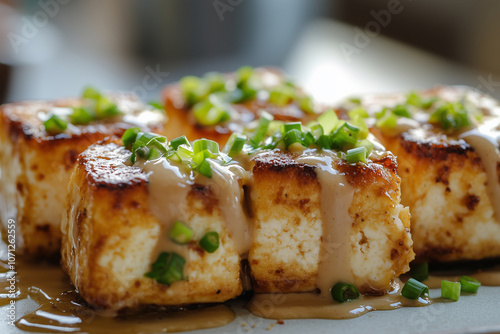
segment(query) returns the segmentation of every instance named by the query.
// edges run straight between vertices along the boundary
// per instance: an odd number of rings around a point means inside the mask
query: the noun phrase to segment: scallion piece
[[[413,278],[410,278],[404,286],[401,292],[402,295],[406,298],[415,300],[422,296],[423,294],[427,294],[430,292],[429,291],[428,287],[424,284]]]
[[[458,301],[460,296],[461,286],[460,282],[452,282],[444,280],[442,280],[441,283],[441,297],[443,298],[450,299],[456,301]]]
[[[172,149],[177,150],[180,145],[185,145],[190,146],[190,144],[186,136],[182,136],[171,140],[170,143],[169,143],[172,148]]]
[[[407,118],[411,118],[411,115],[406,106],[402,105],[396,105],[392,111],[394,115]]]
[[[303,133],[300,131],[296,129],[292,129],[285,134],[283,138],[285,144],[285,148],[289,149],[288,148],[289,146],[295,143],[302,143],[303,139]]]
[[[330,140],[329,136],[325,135],[320,135],[317,140],[316,143],[317,146],[323,149],[331,149]]]
[[[107,98],[103,96],[100,96],[102,97],[96,101],[95,108],[96,118],[101,119],[113,117],[121,114],[121,113],[116,105]]]
[[[258,126],[252,139],[254,143],[259,144],[266,135],[269,127],[270,122],[275,118],[270,114],[264,111],[263,111],[259,120]]]
[[[199,243],[202,248],[209,253],[213,253],[214,252],[218,249],[219,245],[219,235],[216,231],[212,231],[207,233],[206,233]]]
[[[200,78],[193,76],[186,76],[181,79],[179,83],[183,94],[187,104],[190,107],[194,105],[200,101],[205,98],[208,93],[208,88],[205,82]]]
[[[369,157],[374,146],[372,142],[371,141],[367,139],[363,139],[363,140],[358,141],[355,146],[356,147],[365,147],[366,149],[366,158],[368,158]]]
[[[307,96],[296,99],[298,100],[298,102],[299,108],[303,111],[310,114],[314,114],[315,113],[313,101],[312,101],[311,97]]]
[[[422,282],[428,279],[429,275],[428,268],[428,264],[427,262],[423,262],[423,263],[412,265],[410,271],[411,277],[421,282]]]
[[[367,149],[363,146],[361,147],[357,147],[346,151],[346,161],[349,163],[365,162],[366,164],[366,157]]]
[[[358,135],[361,129],[346,122],[344,122],[343,125],[338,128],[331,136],[331,144],[332,148],[345,150],[347,148],[354,147],[358,139]]]
[[[219,152],[219,147],[217,142],[202,138],[204,139],[200,139],[193,142],[193,150],[194,154],[207,150],[211,153],[214,154],[218,154]]]
[[[349,118],[354,119],[359,117],[362,118],[368,118],[369,116],[369,115],[365,108],[359,107],[348,111],[348,114]]]
[[[130,150],[135,142],[138,134],[140,132],[140,128],[136,127],[132,128],[130,128],[126,130],[122,136],[122,141],[125,147]]]
[[[92,111],[88,108],[84,107],[74,107],[73,110],[72,114],[70,115],[71,123],[76,124],[87,124],[94,120],[95,116]]]
[[[144,275],[144,276],[154,279],[159,283],[169,285],[177,281],[185,280],[183,273],[184,267],[186,262],[184,258],[178,254],[174,252],[162,252],[158,257],[156,261],[152,265],[152,270]]]
[[[284,107],[293,101],[295,97],[295,89],[289,86],[285,85],[281,85],[271,90],[269,97],[269,102],[278,106],[283,107]]]
[[[179,244],[185,244],[192,240],[193,235],[193,231],[188,226],[183,223],[179,221],[176,221],[170,230],[169,235],[170,239]]]
[[[230,115],[228,111],[221,106],[213,104],[210,100],[205,100],[195,104],[193,108],[193,115],[196,120],[200,125],[205,126],[209,126],[217,124],[226,121],[230,119]]]
[[[212,170],[209,162],[205,160],[204,160],[194,169],[196,170],[201,174],[209,178],[213,177],[212,176]]]
[[[323,128],[324,134],[326,135],[330,134],[333,130],[335,130],[338,124],[339,120],[336,114],[333,110],[330,109],[318,117],[318,122]]]
[[[397,125],[397,117],[389,110],[387,110],[381,114],[384,116],[382,116],[377,120],[376,125],[377,127],[382,128],[395,128]]]
[[[215,72],[210,72],[206,74],[205,74],[203,78],[208,86],[208,88],[211,93],[224,90],[225,88],[226,81],[221,73]]]
[[[287,133],[289,131],[293,129],[295,129],[299,131],[302,131],[302,126],[301,122],[287,122],[289,123],[284,123],[282,126],[282,133],[283,135]]]
[[[43,124],[47,133],[52,134],[58,134],[64,132],[67,128],[67,123],[64,119],[54,114],[53,113]]]
[[[245,143],[247,139],[247,137],[241,134],[235,133],[233,133],[230,137],[223,150],[226,153],[230,156],[232,156],[236,155],[241,152]]]
[[[353,285],[348,283],[340,282],[333,286],[331,290],[331,294],[333,299],[340,303],[341,303],[358,299],[360,295],[358,289]]]
[[[100,99],[102,95],[101,94],[98,90],[93,87],[89,86],[87,86],[86,88],[85,86],[82,96],[84,98],[94,100],[98,100]]]
[[[165,108],[163,104],[159,101],[151,101],[147,104],[155,108],[156,109],[161,110],[165,110]]]
[[[463,292],[472,293],[477,293],[478,290],[481,285],[481,283],[476,279],[472,277],[468,276],[462,276],[460,280],[461,287],[461,291]]]

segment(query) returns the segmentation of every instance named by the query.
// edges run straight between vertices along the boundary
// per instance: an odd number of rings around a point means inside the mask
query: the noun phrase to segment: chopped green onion
[[[179,244],[185,244],[192,240],[193,235],[193,231],[188,226],[183,223],[179,221],[176,221],[170,230],[169,235],[170,239]]]
[[[207,150],[211,153],[214,154],[218,154],[219,152],[219,147],[217,142],[202,138],[204,139],[199,139],[193,142],[193,152],[196,154],[203,151]]]
[[[207,87],[204,81],[200,78],[193,76],[186,76],[181,79],[179,83],[185,99],[188,106],[193,106],[204,98],[205,98],[208,93],[207,91]]]
[[[305,112],[311,114],[315,114],[314,105],[311,97],[307,96],[305,97],[298,98],[298,104],[300,109]]]
[[[158,257],[156,261],[152,265],[152,270],[144,275],[144,276],[157,280],[157,282],[162,284],[169,285],[177,281],[185,280],[183,273],[184,267],[186,262],[184,258],[178,254],[174,252],[162,252]]]
[[[329,136],[325,135],[320,135],[317,140],[316,142],[317,146],[323,149],[331,149],[330,140]]]
[[[418,264],[414,265],[411,266],[411,272],[410,270],[411,277],[421,282],[422,282],[428,279],[429,275],[428,268],[428,262]]]
[[[135,142],[138,134],[140,132],[140,128],[136,127],[132,128],[130,128],[126,130],[122,136],[122,141],[125,147],[130,150]]]
[[[212,170],[209,162],[205,160],[204,160],[194,169],[197,171],[201,174],[209,178],[213,177],[212,176]]]
[[[241,66],[236,72],[238,80],[238,83],[245,83],[250,79],[253,74],[254,70],[251,66]]]
[[[280,107],[284,107],[293,101],[295,97],[295,89],[289,86],[285,85],[281,85],[276,87],[271,90],[269,97],[269,102],[276,105]]]
[[[266,135],[269,127],[270,123],[274,118],[272,115],[264,111],[263,111],[260,117],[258,125],[254,135],[252,139],[254,143],[259,144]]]
[[[345,148],[352,147],[355,145],[358,139],[358,134],[361,129],[346,122],[344,122],[331,136],[331,144],[332,148],[339,148],[344,150]]]
[[[442,280],[441,283],[441,297],[443,298],[450,299],[456,301],[458,301],[460,296],[461,286],[460,282],[452,282],[444,280]]]
[[[365,108],[359,107],[348,111],[348,114],[349,118],[354,119],[358,117],[363,118],[368,118],[369,116],[369,115]]]
[[[422,97],[417,93],[413,91],[407,95],[407,99],[406,103],[414,106],[418,108],[427,109],[431,107],[433,103],[437,101],[438,99],[437,97],[433,97],[426,100],[422,99]]]
[[[395,128],[397,125],[397,118],[390,110],[386,109],[383,110],[378,114],[379,118],[376,123],[376,126],[380,128]]]
[[[407,108],[403,105],[396,105],[392,111],[394,115],[402,117],[410,118],[412,117],[410,113]]]
[[[481,283],[476,279],[472,277],[468,276],[462,276],[460,280],[461,287],[461,291],[463,292],[472,293],[477,293],[478,290],[481,285]]]
[[[96,101],[95,109],[96,117],[99,119],[101,119],[113,117],[121,114],[116,105],[107,98],[103,96]]]
[[[98,90],[90,86],[88,86],[84,88],[83,95],[82,93],[83,98],[94,100],[96,100],[96,101],[100,99],[102,95],[101,94]]]
[[[417,299],[423,295],[423,294],[427,294],[430,292],[429,291],[428,287],[424,284],[416,280],[417,279],[410,278],[404,286],[401,292],[401,293],[405,298],[412,299]]]
[[[209,253],[213,253],[214,252],[218,249],[219,245],[219,235],[217,232],[213,231],[205,234],[203,238],[201,239],[199,243],[202,248]]]
[[[43,124],[47,133],[52,134],[58,134],[64,132],[67,128],[67,122],[58,116],[54,114],[52,114]]]
[[[435,123],[439,124],[445,130],[453,129],[455,130],[471,125],[467,112],[462,104],[457,102],[458,103],[447,103],[443,105],[434,111],[431,115],[429,119],[429,123]]]
[[[371,141],[367,139],[363,139],[363,140],[358,141],[355,146],[356,147],[362,147],[366,148],[366,155],[367,159],[369,157],[374,146],[372,142]]]
[[[226,153],[230,156],[233,156],[241,152],[245,143],[247,139],[247,137],[241,134],[235,133],[233,133],[230,137],[223,150]]]
[[[326,135],[330,134],[337,127],[339,120],[335,112],[331,109],[330,109],[318,117],[318,122],[323,128],[325,136]]]
[[[224,90],[225,88],[226,81],[221,73],[215,72],[210,72],[206,74],[203,77],[206,82],[208,86],[208,88],[211,93]]]
[[[333,286],[331,290],[331,294],[333,299],[340,303],[341,303],[358,299],[360,295],[358,289],[353,285],[348,283],[340,282]]]
[[[292,129],[285,134],[283,138],[285,144],[285,148],[289,149],[288,148],[289,146],[295,143],[302,143],[303,139],[303,133],[300,131],[296,129]]]
[[[163,104],[159,101],[150,101],[148,104],[156,109],[161,110],[165,110],[165,108]]]
[[[72,114],[70,115],[71,123],[76,124],[87,124],[91,122],[94,118],[95,117],[91,110],[85,107],[74,107],[73,110]]]
[[[355,148],[346,151],[346,159],[348,163],[366,162],[366,158],[367,150],[364,146]]]
[[[154,160],[159,158],[163,156],[163,154],[158,148],[154,147],[153,146],[150,150],[149,148],[149,153],[147,157],[147,160]]]
[[[171,145],[172,149],[177,150],[180,145],[185,145],[190,146],[190,144],[186,136],[182,136],[171,140],[170,143],[170,147]]]
[[[213,125],[229,120],[230,118],[229,112],[221,106],[215,106],[212,102],[208,100],[204,100],[194,105],[193,110],[193,115],[196,120],[200,125],[204,126],[208,126]]]
[[[284,123],[282,126],[282,134],[286,134],[289,131],[293,129],[295,129],[299,131],[302,131],[302,126],[301,122],[291,122],[287,123]]]

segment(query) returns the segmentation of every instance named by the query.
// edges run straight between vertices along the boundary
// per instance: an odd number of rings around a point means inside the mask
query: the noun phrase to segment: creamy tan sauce
[[[88,307],[75,291],[68,278],[57,265],[40,265],[29,263],[16,259],[15,292],[13,296],[7,293],[10,283],[7,279],[13,275],[2,268],[0,274],[0,309],[9,307],[11,299],[16,301],[16,317],[15,325],[20,331],[49,333],[70,332],[108,333],[112,332],[129,334],[146,333],[176,332],[217,327],[223,326],[233,321],[235,317],[234,312],[225,305],[221,305],[194,310],[183,310],[175,312],[169,312],[158,309],[126,317],[110,318],[104,317],[98,312]],[[1,261],[2,267],[7,267]]]
[[[210,161],[212,168],[212,178],[200,177],[199,182],[204,185],[211,187],[217,196],[219,203],[219,208],[223,214],[228,232],[232,239],[235,247],[239,255],[244,255],[249,251],[251,244],[251,222],[244,210],[244,205],[245,201],[243,188],[240,182],[244,183],[247,178],[247,173],[243,167],[233,164],[222,166],[216,162]]]
[[[400,291],[403,285],[397,280],[394,284],[394,290],[385,295],[376,297],[368,296],[362,296],[357,300],[343,303],[339,303],[329,298],[325,298],[319,295],[311,293],[295,294],[263,294],[254,296],[246,307],[254,314],[261,317],[275,319],[306,319],[310,318],[323,319],[346,319],[358,317],[368,312],[376,310],[387,310],[408,307],[425,306],[429,305],[433,302],[427,297],[416,300],[412,300],[402,297]]]
[[[350,262],[351,254],[350,233],[353,221],[348,212],[351,205],[354,191],[352,187],[347,183],[345,176],[339,173],[334,167],[334,163],[338,158],[333,154],[321,154],[316,153],[313,155],[300,156],[296,161],[317,167],[315,169],[321,188],[322,240],[321,238],[320,258],[318,270],[317,286],[321,291],[321,295],[325,297],[329,296],[331,287],[339,282],[353,282],[352,270]]]
[[[187,196],[191,188],[195,183],[195,176],[193,172],[185,168],[182,165],[178,166],[171,163],[164,158],[146,161],[140,159],[135,165],[143,170],[149,176],[148,188],[149,196],[148,196],[150,211],[157,217],[161,224],[160,235],[156,249],[152,255],[151,264],[155,261],[159,253],[165,251],[177,253],[186,259],[188,254],[189,248],[184,245],[180,245],[172,241],[168,236],[168,232],[176,221],[187,222],[187,213],[189,212],[187,200]]]
[[[500,182],[497,170],[500,163],[500,153],[499,149],[500,131],[500,118],[495,118],[490,120],[486,120],[475,129],[462,133],[459,137],[467,142],[478,154],[483,164],[487,177],[487,191],[494,209],[496,220],[500,222]]]

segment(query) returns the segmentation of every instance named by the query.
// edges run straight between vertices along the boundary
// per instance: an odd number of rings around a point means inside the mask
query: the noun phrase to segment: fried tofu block
[[[483,160],[478,150],[459,136],[471,128],[466,128],[457,132],[445,131],[422,120],[420,124],[412,125],[400,133],[393,134],[382,131],[374,126],[371,131],[382,141],[384,145],[398,157],[399,173],[401,179],[402,203],[410,207],[411,215],[411,229],[416,257],[421,261],[434,261],[438,262],[464,260],[475,260],[500,256],[500,222],[495,216],[495,212],[500,206],[488,192],[488,185],[499,187],[500,163],[493,166],[493,177],[489,179],[486,169],[488,163]],[[439,87],[419,93],[424,98],[437,97],[446,102],[454,102],[465,101],[467,108],[481,110],[484,114],[483,120],[475,126],[480,126],[486,122],[497,122],[500,118],[498,102],[482,93],[463,87]],[[362,99],[362,105],[372,112],[404,102],[407,97],[403,94],[395,94],[389,96],[369,97]],[[493,159],[498,159],[498,150],[492,146],[489,153]]]
[[[205,138],[217,141],[220,145],[224,145],[232,132],[240,132],[253,121],[259,118],[263,110],[273,115],[275,120],[290,121],[302,121],[304,124],[316,118],[317,114],[304,112],[296,102],[292,102],[284,106],[279,106],[268,101],[269,93],[264,90],[269,90],[285,83],[286,79],[284,75],[280,70],[273,68],[255,68],[256,75],[262,83],[264,89],[257,93],[256,98],[250,100],[242,103],[234,103],[230,105],[232,109],[231,119],[225,122],[211,126],[202,126],[197,123],[193,115],[193,110],[188,106],[179,84],[168,85],[163,91],[163,100],[165,104],[165,109],[170,120],[166,125],[166,133],[170,134],[171,138],[186,135],[189,140],[194,140],[200,138]],[[226,78],[234,78],[236,73],[230,73],[225,75]],[[316,106],[318,113],[322,107]]]
[[[155,280],[145,276],[158,254],[158,246],[168,235],[158,217],[152,213],[148,184],[150,176],[139,168],[124,164],[131,154],[124,147],[109,143],[105,145],[94,145],[81,154],[71,177],[67,202],[67,210],[62,222],[62,266],[83,298],[92,306],[114,312],[149,304],[179,306],[188,304],[221,302],[238,296],[242,291],[240,276],[240,260],[232,240],[228,235],[222,213],[211,189],[200,185],[190,185],[185,199],[177,197],[176,205],[185,200],[187,205],[184,222],[194,231],[193,240],[200,240],[207,231],[217,231],[220,237],[220,247],[213,253],[206,252],[195,242],[180,246],[185,248],[186,265],[184,269],[185,279],[169,285],[159,283]]]
[[[82,99],[67,99],[50,102],[35,101],[6,104],[0,107],[0,218],[5,227],[9,219],[14,219],[17,224],[17,250],[30,257],[58,257],[60,246],[60,219],[63,211],[70,173],[78,155],[90,145],[111,135],[121,135],[125,129],[137,125],[147,129],[161,131],[164,117],[160,112],[146,109],[134,98],[125,95],[114,98],[119,108],[125,112],[124,116],[112,119],[78,126],[69,125],[64,133],[52,135],[45,132],[42,119],[52,108],[65,108],[82,105]]]
[[[322,210],[329,210],[322,206],[322,200],[330,201],[335,196],[340,197],[345,194],[326,193],[326,199],[321,199],[322,188],[325,184],[320,182],[317,172],[318,166],[298,162],[292,155],[273,155],[256,158],[253,168],[252,206],[255,217],[254,234],[254,241],[248,257],[255,291],[270,293],[308,292],[316,290],[321,261],[325,260],[324,256],[337,256],[338,248],[333,247],[329,253],[322,255],[320,247],[327,237],[322,220]],[[349,164],[341,160],[334,161],[332,169],[346,178],[336,182],[347,182],[353,190],[352,200],[338,205],[347,205],[348,213],[347,222],[336,221],[332,224],[347,224],[347,235],[346,270],[350,270],[351,282],[356,285],[361,292],[369,294],[382,294],[392,289],[391,284],[394,279],[409,269],[408,264],[414,257],[410,232],[408,209],[400,204],[399,178],[396,173],[396,162],[394,156],[390,154],[378,158],[367,164]]]

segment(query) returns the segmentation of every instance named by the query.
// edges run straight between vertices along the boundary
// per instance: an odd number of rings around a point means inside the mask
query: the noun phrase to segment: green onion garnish
[[[171,145],[172,149],[177,150],[180,145],[185,145],[190,146],[190,144],[186,136],[182,136],[171,140],[170,143],[170,147]]]
[[[331,290],[331,294],[333,299],[340,303],[341,303],[358,299],[360,295],[358,290],[357,289],[354,285],[348,283],[340,282],[333,286]]]
[[[366,162],[367,149],[363,146],[355,148],[346,151],[346,159],[348,163]]]
[[[217,105],[213,103],[209,100],[204,100],[194,105],[193,110],[193,114],[196,120],[200,125],[205,126],[209,126],[217,124],[226,121],[230,119],[230,115],[228,110],[223,107],[222,104],[217,103]]]
[[[101,98],[101,93],[99,92],[94,88],[90,86],[86,86],[88,87],[85,87],[83,92],[82,95],[83,98],[94,100],[97,100]]]
[[[469,293],[477,293],[478,290],[481,285],[481,283],[476,279],[472,277],[468,276],[462,276],[460,280],[461,290],[461,291]]]
[[[324,134],[327,135],[331,133],[334,129],[336,129],[339,122],[339,120],[336,114],[333,110],[330,109],[318,117],[318,122],[322,127],[324,131]]]
[[[413,278],[410,278],[404,286],[401,292],[402,295],[406,298],[415,300],[422,296],[424,294],[428,294],[429,290],[427,286]]]
[[[283,85],[275,87],[271,91],[269,97],[269,102],[274,104],[280,107],[284,107],[290,103],[295,99],[295,90],[294,88],[287,85]]]
[[[58,116],[54,114],[52,114],[43,124],[47,133],[52,134],[58,134],[64,132],[67,128],[67,122]]]
[[[429,119],[429,122],[438,124],[445,130],[451,129],[455,130],[471,125],[471,123],[468,114],[463,105],[463,104],[457,102],[455,103],[447,103],[441,106],[432,113]]]
[[[226,153],[230,156],[232,156],[236,155],[241,152],[247,139],[248,138],[244,135],[236,133],[233,133],[230,137],[223,150]]]
[[[258,145],[266,135],[269,127],[270,122],[275,118],[270,114],[264,111],[263,111],[259,120],[258,126],[252,139],[253,142]]]
[[[406,106],[402,105],[396,105],[392,111],[394,115],[407,118],[412,118],[412,117]]]
[[[452,282],[444,280],[442,280],[441,283],[441,297],[443,298],[450,299],[456,301],[458,301],[460,296],[461,286],[460,282]]]
[[[132,128],[130,128],[126,130],[122,136],[122,141],[125,147],[130,150],[135,142],[137,137],[137,135],[140,131],[140,128],[136,127]]]
[[[95,116],[93,112],[88,108],[84,107],[74,107],[73,110],[72,114],[70,115],[71,123],[76,124],[87,124],[94,120]]]
[[[186,225],[180,221],[176,221],[170,230],[169,235],[170,239],[179,244],[185,244],[192,240],[193,235],[193,231]]]
[[[174,252],[162,252],[158,257],[156,261],[152,265],[152,270],[144,275],[152,279],[156,279],[158,283],[169,285],[177,281],[185,280],[183,273],[184,267],[186,262],[184,258],[178,254]]]
[[[301,122],[291,122],[287,123],[284,123],[282,126],[282,134],[286,134],[289,131],[293,129],[295,129],[301,132],[302,132],[302,126]]]
[[[292,129],[285,134],[283,138],[285,144],[285,148],[288,149],[289,147],[290,146],[295,143],[302,143],[303,141],[303,133],[300,131],[296,129]]]
[[[188,106],[192,106],[200,101],[205,98],[208,93],[207,91],[207,87],[204,81],[200,78],[193,76],[186,76],[181,79],[179,83],[184,96]]]
[[[378,119],[376,123],[376,126],[380,128],[395,128],[397,125],[397,119],[396,115],[394,115],[390,109],[386,108],[376,115]]]
[[[299,108],[303,111],[307,113],[311,114],[315,113],[314,106],[313,102],[311,97],[307,96],[303,97],[301,97],[297,99],[298,101]]]
[[[346,122],[344,122],[331,136],[331,144],[332,148],[345,150],[346,148],[353,147],[356,143],[358,139],[358,135],[361,129],[357,127]]]
[[[410,273],[412,278],[413,278],[421,282],[422,282],[428,279],[429,275],[428,268],[428,264],[429,263],[425,262],[420,264],[412,265],[411,268]]]
[[[348,114],[349,118],[354,119],[358,117],[363,118],[368,118],[369,116],[369,115],[365,108],[359,107],[348,111]]]
[[[205,234],[203,238],[201,239],[199,243],[202,248],[209,253],[213,253],[214,252],[218,249],[219,245],[219,235],[217,232],[213,231]]]
[[[147,104],[155,108],[156,109],[161,110],[165,110],[165,106],[159,101],[151,101]]]

